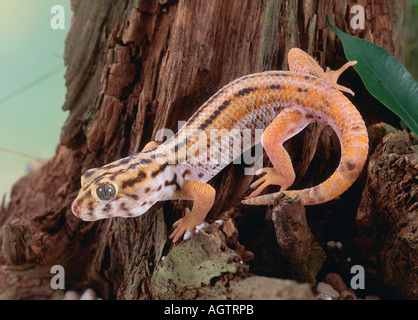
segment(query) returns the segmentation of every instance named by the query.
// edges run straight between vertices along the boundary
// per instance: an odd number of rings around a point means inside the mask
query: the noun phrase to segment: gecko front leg
[[[185,180],[184,184],[181,190],[176,192],[175,199],[192,200],[194,201],[191,212],[184,217],[175,222],[173,226],[175,229],[169,237],[174,242],[178,241],[186,232],[191,232],[195,230],[195,228],[203,222],[207,214],[211,208],[214,202],[216,192],[214,188],[208,184],[204,182],[192,180]]]

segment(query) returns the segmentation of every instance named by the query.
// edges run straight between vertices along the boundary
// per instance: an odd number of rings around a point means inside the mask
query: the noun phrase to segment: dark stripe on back
[[[225,100],[223,104],[208,118],[199,126],[199,130],[203,130],[207,127],[221,114],[222,110],[223,110],[230,104],[231,100]],[[235,96],[234,97],[235,99]]]
[[[185,126],[191,125],[204,110],[221,94],[227,89],[232,86],[236,85],[245,80],[261,76],[260,72],[252,75],[245,76],[237,80],[232,82],[228,85],[221,89],[214,95],[203,105],[198,109],[195,113],[187,122]],[[259,89],[257,88],[244,88],[234,95],[234,98],[241,95],[241,96],[250,93],[250,92]],[[264,74],[264,76],[275,77],[286,77],[290,75],[283,73],[269,72]],[[217,110],[222,110],[227,107],[223,105],[228,101],[228,105],[231,100],[226,100]],[[172,138],[177,138],[177,133],[176,135]],[[200,127],[204,126],[202,124]]]
[[[207,102],[203,104],[187,122],[186,125],[191,125],[202,112],[217,98],[227,89],[234,85],[246,80],[252,78],[259,76],[261,74],[254,74],[252,75],[245,76],[241,78],[240,78],[236,81],[231,82],[230,84],[226,86],[221,89],[210,98]],[[273,76],[273,74],[272,74],[268,74],[266,75]]]
[[[269,85],[268,89],[282,89],[281,85],[279,84],[274,84],[270,86]]]
[[[225,101],[213,112],[211,116],[206,119],[199,127],[198,130],[203,130],[209,126],[221,114],[223,110],[227,108],[234,99],[241,96],[244,96],[254,91],[261,89],[262,88],[251,87],[253,88],[246,88],[242,89],[236,93],[234,95],[231,99]],[[173,147],[171,151],[173,152],[177,151],[175,147],[180,148],[186,145],[187,141],[183,140],[183,141],[178,143]],[[258,76],[258,74],[249,76],[243,78],[236,82],[230,85],[235,85],[241,81]],[[195,121],[195,118],[192,117],[186,124],[185,126],[189,125]],[[206,108],[207,104],[203,105],[198,111]],[[224,90],[230,86],[223,88]],[[217,93],[223,92],[222,90]],[[193,133],[191,136],[195,135]]]

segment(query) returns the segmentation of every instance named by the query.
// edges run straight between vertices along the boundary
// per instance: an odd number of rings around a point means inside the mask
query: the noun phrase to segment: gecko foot
[[[197,224],[189,217],[191,216],[186,216],[178,220],[173,224],[174,230],[168,238],[173,239],[173,242],[177,242],[185,233],[191,233],[196,228]]]
[[[281,191],[286,190],[290,185],[279,172],[274,168],[264,168],[257,170],[256,175],[260,175],[265,172],[266,174],[258,179],[250,185],[250,188],[258,188],[250,194],[247,198],[252,198],[258,196],[267,186],[272,185],[281,185]]]
[[[168,238],[173,239],[174,244],[176,242],[184,235],[184,240],[187,240],[191,238],[192,230],[193,232],[195,228],[199,223],[194,222],[193,216],[189,213],[191,213],[190,209],[186,207],[185,210],[185,216],[182,218],[178,220],[173,224],[174,230]]]
[[[202,230],[210,226],[210,224],[206,222],[204,222],[197,226],[193,232],[186,231],[183,237],[184,242],[185,241],[190,240],[196,234],[201,230]]]
[[[190,214],[190,209],[186,207],[185,210],[185,217],[180,219],[173,224],[173,226],[175,229],[169,237],[170,239],[174,237],[173,242],[178,241],[183,235],[183,240],[187,241],[191,239],[197,233],[201,230],[206,228],[211,225],[204,221],[197,225],[193,226],[194,224],[190,222],[187,218]],[[223,220],[216,220],[215,223],[222,226]]]
[[[357,61],[349,61],[340,68],[341,69],[335,70],[331,70],[327,66],[327,69],[325,73],[325,80],[338,90],[351,94],[353,96],[355,95],[353,91],[346,87],[338,84],[337,83],[339,76],[348,68],[357,64]]]

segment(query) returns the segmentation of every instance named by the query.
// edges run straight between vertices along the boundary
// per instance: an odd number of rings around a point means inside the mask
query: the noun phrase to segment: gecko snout
[[[74,215],[76,215],[78,218],[80,214],[80,207],[75,200],[72,204],[71,209]]]

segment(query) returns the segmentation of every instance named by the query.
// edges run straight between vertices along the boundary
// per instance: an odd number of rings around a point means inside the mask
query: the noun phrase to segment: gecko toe
[[[196,227],[195,231],[198,232],[200,230],[205,228],[209,226],[209,223],[205,222],[201,223],[200,225],[196,226]]]
[[[185,232],[185,233],[183,237],[183,240],[188,241],[186,240],[190,240],[193,236],[193,233],[189,231]]]

